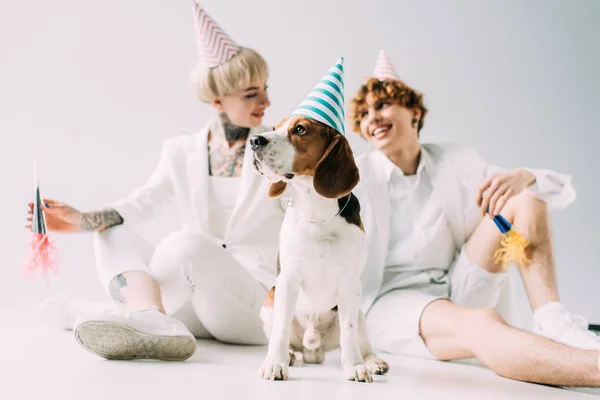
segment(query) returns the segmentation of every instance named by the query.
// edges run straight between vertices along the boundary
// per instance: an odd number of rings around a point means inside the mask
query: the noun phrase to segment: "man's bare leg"
[[[588,330],[587,322],[581,317],[571,314],[559,301],[557,286],[550,220],[546,204],[538,199],[531,193],[527,191],[510,199],[501,214],[513,224],[513,228],[524,235],[530,242],[527,250],[531,263],[518,267],[534,314],[533,332],[570,346],[583,349],[600,350],[600,338]],[[467,242],[465,248],[469,260],[493,273],[500,272],[501,267],[494,262],[494,253],[500,246],[501,235],[491,218],[485,217]]]
[[[420,333],[427,346],[434,356],[442,360],[450,360],[475,357],[501,376],[522,381],[561,386],[600,386],[600,372],[598,362],[600,351],[576,349],[533,334],[509,327],[493,309],[475,309],[463,307],[446,300],[438,300],[429,304],[424,311],[420,323]]]
[[[538,199],[530,192],[526,191],[517,196],[511,198],[500,214],[512,224],[514,229],[524,235],[530,242],[527,251],[532,263],[524,266],[517,266],[522,277],[532,309],[535,311],[545,304],[558,301],[558,294],[549,214],[546,203]],[[500,247],[501,234],[498,228],[490,217],[486,216],[480,223],[465,245],[468,258],[474,263],[493,273],[501,272],[501,266],[495,263],[494,254]]]

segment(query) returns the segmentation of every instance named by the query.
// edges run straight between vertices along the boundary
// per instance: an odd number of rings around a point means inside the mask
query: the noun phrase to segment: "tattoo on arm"
[[[96,231],[100,232],[114,226],[122,224],[124,220],[116,210],[112,209],[85,213],[82,214],[80,225],[81,232],[91,232]]]
[[[115,301],[123,305],[126,301],[124,296],[122,292],[123,287],[127,286],[127,280],[121,273],[114,278],[110,281],[109,288],[110,297]]]

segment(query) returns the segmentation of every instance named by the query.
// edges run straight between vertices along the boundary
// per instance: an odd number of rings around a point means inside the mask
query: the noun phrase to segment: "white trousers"
[[[176,232],[165,238],[154,248],[142,236],[126,225],[119,225],[97,234],[95,238],[95,249],[97,269],[103,288],[108,292],[110,281],[118,275],[130,271],[140,271],[147,272],[155,278],[161,289],[163,302],[167,313],[181,320],[196,337],[213,337],[222,342],[238,344],[266,344],[268,341],[263,331],[259,313],[268,291],[258,282],[223,248],[200,233],[187,231]]]

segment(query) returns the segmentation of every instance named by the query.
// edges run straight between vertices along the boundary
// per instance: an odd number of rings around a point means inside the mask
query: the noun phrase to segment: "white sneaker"
[[[109,310],[115,307],[110,303],[95,303],[82,301],[70,295],[57,295],[45,299],[40,305],[40,314],[41,318],[51,325],[60,329],[68,330],[72,330],[75,320],[85,313],[94,312],[100,312]]]
[[[582,316],[570,314],[562,304],[558,302],[553,302],[540,307],[534,314],[534,324],[533,333],[546,337],[555,341],[572,347],[589,350],[600,350],[600,337],[588,330],[588,323]]]
[[[154,310],[144,310],[126,313],[117,310],[94,314],[86,314],[80,317],[74,324],[75,336],[77,342],[87,350],[103,358],[120,360],[141,359],[148,359],[172,361],[182,361],[187,359],[195,353],[197,344],[196,340],[183,323],[173,317]]]

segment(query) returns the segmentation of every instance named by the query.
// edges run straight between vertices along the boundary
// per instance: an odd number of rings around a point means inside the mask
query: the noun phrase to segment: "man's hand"
[[[510,198],[521,193],[526,188],[533,184],[536,178],[534,174],[524,169],[515,169],[505,173],[495,174],[488,177],[479,188],[477,192],[476,202],[483,216],[489,210],[490,216],[495,216],[499,214]]]

